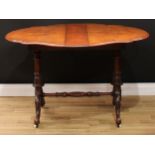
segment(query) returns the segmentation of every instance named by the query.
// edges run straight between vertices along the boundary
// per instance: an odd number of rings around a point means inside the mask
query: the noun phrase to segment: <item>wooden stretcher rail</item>
[[[68,96],[73,97],[96,96],[111,95],[113,99],[113,104],[115,107],[115,120],[117,127],[120,127],[121,123],[120,111],[121,111],[122,92],[121,88],[122,84],[122,76],[121,72],[122,68],[121,61],[121,51],[127,43],[132,43],[138,41],[143,40],[149,37],[149,34],[145,31],[141,29],[137,28],[129,27],[118,25],[91,24],[84,23],[82,24],[63,24],[44,26],[37,26],[18,30],[8,33],[5,38],[9,41],[22,44],[27,45],[34,54],[34,76],[35,98],[35,111],[36,113],[34,121],[34,125],[37,129],[40,123],[41,107],[45,106],[45,101],[44,96],[66,97]],[[41,78],[41,52],[48,51],[52,52],[54,48],[58,48],[56,47],[63,48],[75,48],[82,52],[81,47],[85,48],[88,47],[94,48],[98,47],[102,48],[103,52],[105,51],[114,52],[113,60],[114,62],[113,80],[112,82],[113,88],[113,92],[77,92],[79,91],[71,92],[63,92],[47,93],[43,93],[43,84]]]
[[[57,92],[55,93],[46,93],[42,94],[45,96],[58,97],[82,97],[89,96],[87,97],[100,96],[109,95],[113,95],[113,93],[111,92]]]

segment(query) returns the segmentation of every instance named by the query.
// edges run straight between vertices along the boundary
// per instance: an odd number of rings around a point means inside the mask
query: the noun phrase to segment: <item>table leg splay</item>
[[[45,105],[45,101],[44,97],[46,96],[50,96],[61,97],[59,96],[65,97],[69,97],[67,96],[74,97],[80,97],[87,96],[91,97],[94,96],[98,96],[111,95],[113,98],[113,104],[115,107],[116,119],[116,123],[117,127],[120,127],[121,121],[120,115],[121,101],[121,87],[122,83],[121,78],[121,64],[120,55],[120,51],[115,51],[114,54],[114,68],[113,83],[112,81],[113,87],[113,91],[111,92],[62,92],[48,93],[44,93],[43,90],[43,85],[41,79],[41,52],[37,49],[33,49],[34,57],[34,78],[35,96],[35,110],[36,114],[34,122],[34,127],[38,128],[40,123],[41,107],[43,107]]]

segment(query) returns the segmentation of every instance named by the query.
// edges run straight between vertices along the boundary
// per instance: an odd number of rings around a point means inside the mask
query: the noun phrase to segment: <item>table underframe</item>
[[[121,107],[121,97],[122,99],[121,90],[122,81],[121,78],[121,50],[116,49],[116,50],[112,51],[114,52],[114,64],[113,79],[111,84],[113,85],[113,91],[111,92],[62,92],[48,93],[44,93],[43,90],[43,84],[41,80],[41,52],[42,50],[38,47],[40,46],[30,46],[30,49],[33,51],[34,55],[34,79],[35,97],[35,113],[36,113],[34,121],[34,125],[37,129],[39,127],[40,121],[41,111],[41,107],[44,107],[45,105],[45,98],[46,96],[57,97],[66,97],[70,96],[72,97],[95,96],[101,96],[108,95],[112,96],[113,100],[113,104],[115,108],[115,120],[117,127],[120,127],[121,123],[120,111]]]

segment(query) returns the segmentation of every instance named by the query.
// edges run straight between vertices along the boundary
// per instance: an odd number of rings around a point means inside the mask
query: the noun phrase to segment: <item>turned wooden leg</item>
[[[40,123],[40,119],[41,107],[45,105],[45,101],[44,99],[42,86],[41,79],[40,66],[41,68],[40,64],[41,66],[40,59],[40,52],[38,51],[34,51],[34,79],[35,95],[35,108],[36,114],[34,122],[34,126],[37,128],[38,127]]]
[[[120,127],[121,121],[120,113],[121,105],[121,87],[122,83],[121,76],[121,67],[120,52],[118,51],[115,52],[114,63],[114,69],[113,84],[113,105],[115,106],[116,118],[116,123],[117,127]]]
[[[41,96],[40,101],[41,99],[40,103],[41,101],[41,107],[44,107],[45,106],[45,102],[44,95],[42,87],[41,88],[40,93],[41,91]],[[43,85],[42,84],[42,86],[43,86]]]

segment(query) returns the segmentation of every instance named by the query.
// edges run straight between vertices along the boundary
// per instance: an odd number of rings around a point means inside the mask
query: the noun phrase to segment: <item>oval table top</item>
[[[26,45],[42,45],[56,47],[88,47],[106,45],[110,44],[123,43],[129,43],[142,40],[148,38],[149,34],[145,31],[141,29],[137,28],[130,27],[118,25],[93,24],[58,24],[56,25],[42,26],[38,26],[21,29],[13,31],[7,34],[5,38],[9,41]]]

